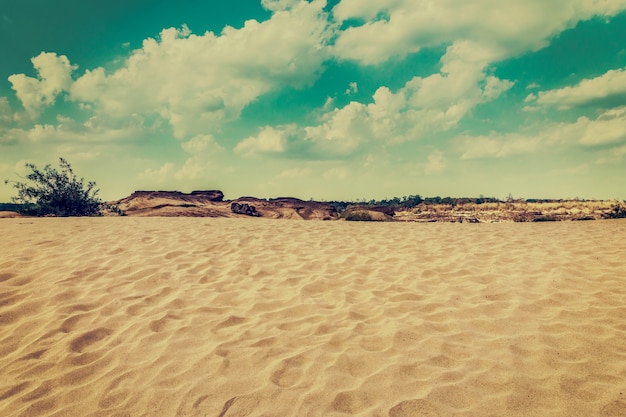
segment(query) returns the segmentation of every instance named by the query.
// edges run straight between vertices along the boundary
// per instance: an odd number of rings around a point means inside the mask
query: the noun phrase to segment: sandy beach
[[[20,218],[0,220],[1,244],[0,267],[0,416],[101,417],[180,416],[236,417],[245,416],[387,416],[391,417],[500,416],[626,416],[626,221],[470,224],[366,223],[250,219],[113,217],[109,218],[42,219]]]

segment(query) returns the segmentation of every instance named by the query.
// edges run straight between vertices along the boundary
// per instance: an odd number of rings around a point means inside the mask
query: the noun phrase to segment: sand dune
[[[123,218],[3,219],[0,224],[3,240],[0,269],[0,416],[201,416],[220,417],[243,416],[626,416],[626,221],[478,224],[422,224],[278,221],[257,219],[181,218]]]

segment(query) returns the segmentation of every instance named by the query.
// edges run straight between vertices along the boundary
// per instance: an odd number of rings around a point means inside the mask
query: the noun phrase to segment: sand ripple
[[[497,416],[626,416],[626,342],[626,221],[538,224],[378,224],[219,219],[104,218],[96,219],[3,219],[0,223],[4,244],[0,261],[0,416],[215,416],[385,416],[394,417]]]

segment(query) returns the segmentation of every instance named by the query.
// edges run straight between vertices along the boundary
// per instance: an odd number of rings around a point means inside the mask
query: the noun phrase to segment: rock
[[[191,196],[200,197],[209,201],[215,202],[219,202],[223,201],[224,195],[222,191],[218,190],[201,190],[197,191],[193,191],[191,192]]]
[[[471,223],[476,224],[476,223],[480,223],[480,221],[478,218],[474,217],[465,217],[464,219],[463,217],[461,222]]]
[[[190,193],[184,193],[177,191],[135,191],[129,196],[115,202],[106,203],[107,205],[116,207],[127,215],[132,216],[158,216],[175,217],[179,216],[194,217],[227,217],[230,213],[227,205],[223,201],[224,194],[218,190],[203,190]]]
[[[257,212],[255,207],[250,205],[246,203],[241,203],[233,202],[231,205],[231,210],[233,213],[246,215],[248,216],[259,217],[262,215],[261,214]]]
[[[218,202],[222,201],[224,196],[221,190],[202,190],[200,191],[193,191],[189,194],[176,191],[136,191],[128,197],[119,201],[138,199],[138,198],[151,199],[166,199],[193,202]]]
[[[237,217],[243,214],[248,216],[279,219],[330,220],[338,218],[336,208],[330,204],[312,201],[305,201],[294,198],[261,199],[253,197],[241,197],[235,200],[223,200],[223,192],[216,190],[194,191],[188,194],[176,191],[136,191],[128,197],[107,204],[117,207],[128,216],[163,216],[172,217],[176,216],[201,217]]]

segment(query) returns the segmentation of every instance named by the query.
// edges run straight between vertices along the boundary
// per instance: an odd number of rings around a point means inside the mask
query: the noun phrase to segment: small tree
[[[101,201],[97,196],[99,190],[94,188],[96,186],[95,182],[89,182],[85,186],[83,178],[78,179],[74,173],[69,163],[63,158],[59,158],[60,172],[46,164],[43,170],[39,170],[34,164],[29,163],[25,164],[32,172],[24,178],[31,182],[13,182],[13,186],[18,190],[18,196],[12,198],[13,202],[21,204],[19,212],[28,215],[43,216],[47,215],[64,216],[97,216],[101,215],[100,209]],[[4,181],[8,184],[9,180]]]

